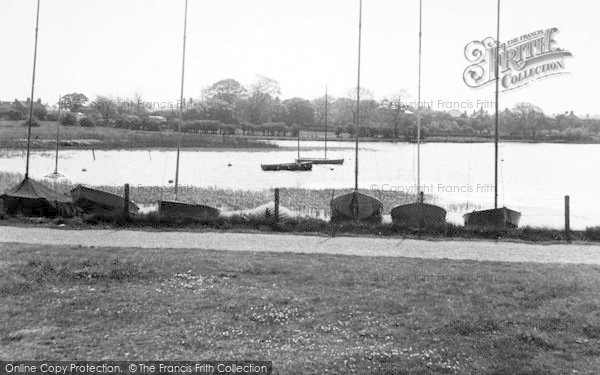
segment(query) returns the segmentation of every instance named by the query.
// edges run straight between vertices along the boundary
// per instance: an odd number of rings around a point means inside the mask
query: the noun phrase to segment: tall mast
[[[183,102],[184,84],[185,62],[186,41],[187,25],[187,14],[188,2],[189,1],[185,0],[184,26],[183,37],[182,67],[181,76],[181,85],[178,122],[178,135],[177,150],[176,165],[175,188],[175,200],[179,199],[178,198],[179,169],[180,152],[181,144],[181,132],[182,114]]]
[[[327,135],[328,130],[327,125],[328,99],[327,90],[327,86],[326,84],[325,99],[325,141],[324,154],[325,160],[327,157],[327,139],[328,133]]]
[[[58,162],[59,144],[59,139],[60,121],[61,103],[60,105],[61,100],[61,96],[59,94],[59,98],[58,107],[59,105],[58,114],[57,132],[56,135],[56,147],[55,162],[55,166],[54,175],[58,174],[58,169],[57,171],[58,166]]]
[[[497,27],[495,57],[495,141],[494,184],[494,208],[498,208],[498,145],[499,137],[498,133],[499,107],[499,59],[500,37],[500,0],[497,0]]]
[[[358,63],[357,86],[357,105],[356,114],[355,149],[355,191],[358,191],[358,155],[359,133],[359,129],[360,95],[360,73],[361,51],[361,41],[362,19],[362,0],[359,0],[359,22],[358,26],[359,30],[358,35]]]
[[[34,90],[35,84],[36,63],[37,57],[38,31],[39,20],[40,0],[38,0],[37,3],[36,24],[35,31],[35,36],[34,53],[33,64],[32,83],[30,101],[29,118],[28,125],[27,148],[26,165],[25,178],[28,178],[29,169],[30,153],[31,130],[33,113]]]
[[[419,36],[418,69],[418,92],[417,115],[417,189],[416,189],[418,198],[420,201],[421,193],[420,195],[421,190],[420,175],[421,171],[420,164],[420,156],[421,134],[421,66],[422,44],[422,0],[420,0],[419,5]]]

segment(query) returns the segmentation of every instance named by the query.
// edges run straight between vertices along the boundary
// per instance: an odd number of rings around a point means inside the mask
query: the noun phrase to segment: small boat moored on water
[[[517,228],[521,217],[521,213],[504,207],[486,210],[476,211],[463,215],[464,221],[466,227],[476,227],[494,229],[506,229]]]
[[[325,116],[325,127],[324,150],[324,158],[300,158],[300,133],[298,133],[298,157],[296,160],[297,163],[302,163],[309,162],[313,164],[322,165],[340,165],[344,163],[344,159],[333,159],[327,158],[327,133],[328,135],[327,119],[328,109],[327,111],[328,103],[327,87],[326,86],[325,95],[325,110],[324,108]]]
[[[339,159],[319,158],[300,158],[295,160],[298,163],[308,163],[320,165],[330,164],[333,165],[340,165],[344,163],[344,159]]]
[[[264,171],[311,171],[313,163],[309,162],[298,162],[296,163],[290,163],[268,164],[261,164],[261,169]]]

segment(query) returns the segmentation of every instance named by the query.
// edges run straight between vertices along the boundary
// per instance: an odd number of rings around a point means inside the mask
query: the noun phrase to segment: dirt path
[[[168,232],[125,230],[67,230],[47,228],[0,226],[0,242],[57,245],[74,245],[104,247],[173,248],[182,248],[248,251],[339,254],[365,256],[384,256],[441,259],[466,259],[486,261],[528,262],[545,263],[575,263],[600,264],[600,245],[577,244],[573,245],[561,244],[546,245],[487,241],[432,241],[394,238],[306,236],[307,235],[216,232]]]

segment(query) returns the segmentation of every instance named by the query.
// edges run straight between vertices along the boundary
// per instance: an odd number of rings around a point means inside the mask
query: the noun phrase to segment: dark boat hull
[[[331,165],[340,165],[344,163],[344,159],[337,159],[317,158],[301,158],[296,160],[297,163],[306,163],[306,162],[314,164]]]
[[[391,210],[391,214],[392,220],[395,225],[399,225],[413,227],[425,227],[444,226],[446,223],[446,210],[437,206],[425,203],[417,202],[398,206]]]
[[[496,229],[504,229],[517,228],[521,217],[521,213],[504,207],[501,208],[478,211],[474,211],[463,216],[466,227],[472,227]]]
[[[312,171],[312,163],[304,162],[302,163],[294,163],[272,164],[262,164],[260,168],[264,171]]]
[[[357,192],[353,192],[336,197],[331,202],[331,222],[342,222],[355,221],[379,223],[382,219],[383,205],[378,199]]]
[[[161,216],[180,217],[192,217],[201,220],[216,219],[220,214],[220,210],[209,206],[172,201],[159,201],[159,213]]]
[[[74,204],[82,209],[86,213],[109,213],[122,212],[125,204],[124,198],[118,195],[80,185],[71,190],[71,196]],[[128,211],[130,214],[134,214],[138,212],[139,208],[136,204],[130,201],[128,204]]]

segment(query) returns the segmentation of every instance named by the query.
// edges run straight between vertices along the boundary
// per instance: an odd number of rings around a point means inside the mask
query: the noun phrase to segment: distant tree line
[[[350,91],[346,97],[337,98],[324,96],[310,100],[297,97],[281,100],[281,88],[276,80],[260,75],[255,82],[246,87],[234,79],[225,79],[215,82],[204,90],[200,99],[187,98],[184,103],[181,127],[178,120],[178,102],[162,108],[148,106],[139,93],[128,99],[105,96],[97,96],[92,102],[82,93],[73,93],[62,96],[60,102],[61,116],[55,111],[49,111],[39,98],[34,104],[34,115],[37,120],[59,121],[64,125],[94,126],[98,124],[133,130],[158,131],[180,129],[184,132],[207,134],[270,136],[297,136],[300,130],[323,130],[325,125],[325,101],[327,100],[327,123],[330,130],[338,137],[355,136],[356,110],[355,92]],[[600,119],[578,117],[572,111],[548,117],[539,107],[529,103],[520,103],[511,108],[506,108],[500,114],[499,128],[501,137],[534,141],[553,140],[582,141],[599,141]],[[368,90],[362,89],[361,101],[359,137],[411,140],[416,138],[417,130],[415,108],[407,108],[397,105],[381,105],[373,100],[373,96]],[[482,109],[468,113],[436,111],[426,108],[421,111],[421,137],[490,137],[493,133],[494,115]],[[29,113],[29,99],[25,101],[0,102],[0,118],[12,120],[26,120]],[[403,98],[399,95],[389,103],[400,103]]]

